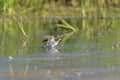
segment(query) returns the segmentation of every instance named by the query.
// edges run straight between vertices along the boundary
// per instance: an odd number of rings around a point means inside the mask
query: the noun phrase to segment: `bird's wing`
[[[45,42],[49,40],[49,39],[55,37],[53,36],[45,36],[41,37],[43,38],[42,42]]]
[[[43,36],[43,39],[49,39],[55,37],[53,36]]]

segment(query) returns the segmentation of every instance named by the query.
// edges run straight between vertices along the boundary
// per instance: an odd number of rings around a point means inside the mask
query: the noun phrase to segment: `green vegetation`
[[[26,0],[0,0],[0,12],[1,14],[6,16],[9,15],[7,16],[15,15],[19,16],[20,12],[23,15],[31,16],[32,15],[37,16],[48,17],[52,16],[53,17],[57,15],[58,16],[67,16],[82,15],[82,17],[92,17],[97,16],[99,15],[103,17],[107,16],[107,13],[112,12],[110,11],[119,12],[119,7],[120,1],[118,0],[91,0],[93,1],[89,0],[30,0],[32,1]]]
[[[78,29],[77,27],[74,27],[67,22],[63,19],[59,18],[62,23],[63,24],[57,24],[58,27],[67,28],[67,29],[71,29],[71,30],[76,32]]]
[[[62,22],[66,24],[65,22],[67,22],[66,19],[74,19],[72,18],[79,19],[83,19],[81,23],[78,24],[82,25],[80,27],[73,25],[75,24],[67,23],[67,25],[70,24],[71,24],[71,28],[70,25],[69,25],[69,29],[76,31],[74,30],[76,29],[72,27],[74,26],[79,29],[87,29],[90,27],[91,19],[96,19],[96,20],[109,18],[111,19],[110,22],[107,22],[107,25],[111,24],[114,25],[115,22],[112,21],[116,21],[116,17],[119,17],[116,15],[115,17],[115,13],[116,14],[120,12],[119,7],[120,1],[118,0],[82,0],[0,0],[0,15],[1,17],[0,22],[0,26],[5,28],[9,30],[17,31],[20,30],[25,37],[27,37],[27,33],[25,29],[24,31],[25,26],[26,26],[24,22],[25,21],[27,22],[27,26],[31,26],[33,24],[37,26],[38,26],[40,18],[41,19],[48,18],[49,20],[52,19],[56,19],[56,16],[59,16]],[[106,23],[105,19],[104,22],[101,23],[101,25],[105,25]],[[59,24],[58,26],[67,27]],[[109,27],[107,26],[107,28],[113,28],[115,27]],[[18,27],[14,27],[17,25],[18,25]],[[9,29],[8,26],[11,26]],[[14,28],[18,28],[17,30]],[[76,23],[78,22],[73,21]],[[31,20],[35,19],[34,20],[34,21]],[[51,22],[50,24],[52,24]],[[36,28],[38,27],[34,27]],[[43,27],[42,29],[44,29]],[[35,22],[36,21],[38,22]]]

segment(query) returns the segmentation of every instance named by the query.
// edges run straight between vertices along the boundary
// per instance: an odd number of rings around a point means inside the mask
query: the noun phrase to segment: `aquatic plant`
[[[27,34],[25,32],[23,26],[24,28],[21,17],[20,20],[20,22],[14,15],[14,18],[19,26],[18,26],[20,30],[25,37],[26,38],[27,38]]]
[[[73,26],[70,24],[65,20],[59,17],[57,18],[63,23],[61,24],[55,24],[59,27],[66,28],[76,32],[77,30],[78,32],[78,28]]]

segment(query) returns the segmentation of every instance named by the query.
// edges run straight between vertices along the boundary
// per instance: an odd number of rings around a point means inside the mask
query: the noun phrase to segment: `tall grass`
[[[1,3],[4,5],[0,8],[3,10],[3,14],[8,14],[9,15],[14,14],[14,9],[16,5],[15,2],[17,0],[1,0]]]
[[[69,29],[76,32],[77,30],[78,32],[78,28],[73,26],[63,19],[59,17],[57,18],[63,23],[61,24],[57,24],[58,27],[61,27]]]
[[[100,15],[101,13],[104,18],[106,11],[109,6],[111,6],[111,4],[115,5],[119,5],[120,3],[120,1],[118,0],[91,0],[93,1],[89,0],[59,0],[61,1],[57,0],[30,0],[32,1],[27,0],[23,1],[25,0],[0,0],[0,9],[1,13],[9,15],[17,15],[19,13],[18,8],[18,4],[20,8],[22,14],[34,13],[35,11],[35,14],[38,14],[42,16],[45,14],[47,14],[47,16],[53,15],[53,12],[55,16],[58,15],[65,15],[63,16],[70,14],[75,13],[73,12],[77,9],[78,11],[77,12],[81,14],[82,12],[83,17],[91,15],[94,10],[97,14],[97,11],[100,11]],[[62,12],[62,14],[58,14],[61,12]],[[53,7],[51,7],[52,5]],[[53,5],[54,3],[54,6]]]
[[[20,30],[26,39],[27,37],[26,31],[25,33],[23,26],[24,27],[21,17],[20,18],[20,22],[14,15],[14,18],[16,21]]]

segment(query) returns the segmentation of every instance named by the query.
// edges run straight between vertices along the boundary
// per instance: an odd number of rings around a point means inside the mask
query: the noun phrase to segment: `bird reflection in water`
[[[47,51],[49,54],[54,54],[59,53],[58,49],[54,48],[48,48]]]

